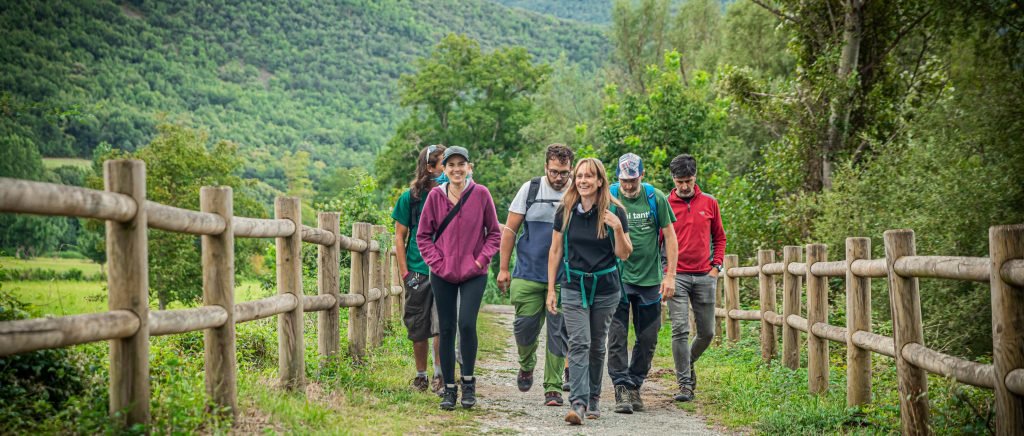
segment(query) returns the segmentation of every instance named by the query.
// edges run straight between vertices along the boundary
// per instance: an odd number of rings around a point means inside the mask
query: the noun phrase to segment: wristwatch
[[[718,271],[720,274],[723,268],[722,265],[718,264],[713,264],[712,267],[718,270]]]

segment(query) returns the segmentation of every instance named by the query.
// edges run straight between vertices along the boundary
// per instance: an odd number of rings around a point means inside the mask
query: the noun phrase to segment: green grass
[[[89,169],[93,162],[87,159],[75,158],[42,158],[45,169],[52,169],[64,166],[71,166],[85,169]]]
[[[699,412],[713,422],[731,429],[769,434],[898,434],[900,427],[895,360],[884,356],[873,355],[872,404],[862,408],[847,408],[846,403],[845,346],[830,344],[830,389],[823,395],[810,395],[807,390],[806,349],[801,357],[802,367],[796,370],[785,368],[777,358],[767,365],[761,361],[757,323],[742,323],[742,339],[734,345],[723,340],[721,345],[712,345],[702,356],[696,367],[698,375],[697,401],[678,405],[681,409]],[[986,422],[992,406],[992,395],[990,391],[959,384],[939,377],[929,376],[930,416],[933,430],[945,434],[973,434],[986,432]],[[670,325],[664,325],[661,331],[654,364],[654,368],[672,368]],[[663,378],[674,386],[674,371],[662,373]]]
[[[0,259],[0,266],[6,269],[18,270],[21,269],[47,269],[59,272],[67,271],[73,269],[79,269],[86,275],[91,275],[101,272],[101,266],[98,264],[86,259],[76,259],[44,258],[40,257],[28,259],[18,259],[14,257],[2,256]]]

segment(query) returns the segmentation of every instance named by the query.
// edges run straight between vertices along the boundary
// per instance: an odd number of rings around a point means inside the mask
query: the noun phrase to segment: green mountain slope
[[[611,49],[599,28],[507,8],[487,0],[351,0],[328,3],[294,0],[280,2],[204,0],[120,4],[97,0],[79,0],[59,2],[5,2],[0,12],[0,129],[34,140],[44,156],[88,156],[101,141],[130,150],[149,141],[159,120],[186,121],[210,131],[212,138],[238,141],[259,178],[283,179],[278,160],[287,153],[303,150],[328,165],[363,166],[387,139],[398,116],[397,78],[412,71],[413,60],[426,54],[441,37],[450,32],[465,33],[487,47],[523,45],[540,60],[555,60],[563,51],[570,61],[592,70],[603,62]]]

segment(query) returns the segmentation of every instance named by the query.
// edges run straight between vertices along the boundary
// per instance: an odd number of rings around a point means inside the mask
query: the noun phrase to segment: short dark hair
[[[695,158],[688,154],[681,154],[672,159],[669,166],[671,174],[673,178],[683,178],[695,176],[697,168]]]
[[[547,146],[545,165],[546,165],[548,161],[555,160],[559,161],[561,163],[567,163],[571,165],[574,159],[574,152],[569,147],[564,144],[558,143],[554,143]]]

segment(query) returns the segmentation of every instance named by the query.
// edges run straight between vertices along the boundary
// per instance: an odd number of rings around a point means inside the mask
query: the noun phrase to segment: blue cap
[[[632,153],[628,153],[620,156],[616,169],[616,178],[633,179],[638,178],[644,173],[642,159],[637,155]]]

